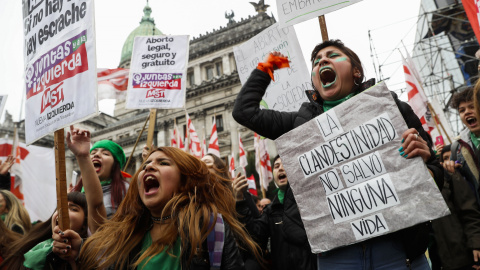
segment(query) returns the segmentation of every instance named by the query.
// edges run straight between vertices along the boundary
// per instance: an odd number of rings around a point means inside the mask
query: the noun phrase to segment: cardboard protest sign
[[[189,48],[189,35],[182,35],[180,36],[152,36],[136,37],[134,43],[130,68],[129,86],[127,91],[126,108],[133,109],[158,108],[183,108],[185,103],[186,81],[186,76]]]
[[[24,52],[26,85],[25,127],[26,131],[26,143],[30,144],[36,140],[59,129],[88,118],[98,113],[97,100],[97,82],[94,22],[94,4],[92,0],[73,0],[69,1],[46,0],[42,1],[22,1],[23,7],[23,12],[25,44]]]
[[[312,89],[311,83],[310,74],[305,63],[295,31],[293,27],[282,28],[276,23],[251,39],[239,46],[234,47],[234,52],[237,68],[241,83],[245,84],[252,71],[256,68],[259,62],[263,62],[271,51],[278,51],[287,56],[290,62],[290,68],[285,68],[274,71],[274,79],[268,87],[261,103],[261,107],[282,111],[298,111],[302,103],[308,101],[304,91]]]
[[[407,227],[447,215],[449,211],[437,187],[421,157],[406,159],[399,155],[401,136],[408,128],[390,93],[383,82],[339,105],[295,129],[281,136],[275,142],[287,174],[290,185],[295,196],[313,253],[323,252],[339,247],[362,241],[377,236],[394,232]]]
[[[279,24],[283,27],[290,26],[328,13],[345,7],[363,0],[340,1],[336,0],[311,1],[307,0],[276,0],[277,10],[279,18]]]

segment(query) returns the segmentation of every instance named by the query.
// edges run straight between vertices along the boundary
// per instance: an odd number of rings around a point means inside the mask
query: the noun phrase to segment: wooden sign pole
[[[157,109],[151,109],[150,112],[149,125],[147,139],[147,147],[151,148],[152,147],[154,134],[156,122],[157,114]]]
[[[322,41],[324,42],[328,40],[328,33],[326,24],[325,17],[326,16],[322,15],[318,17],[322,37]]]
[[[59,130],[55,131],[54,136],[55,157],[56,177],[57,204],[58,218],[58,225],[62,231],[66,230],[70,228],[69,215],[68,209],[67,186],[66,179],[65,156],[65,149],[64,128]]]

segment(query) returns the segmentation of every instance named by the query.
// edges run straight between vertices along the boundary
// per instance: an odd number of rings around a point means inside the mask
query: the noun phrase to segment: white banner
[[[45,221],[52,215],[56,207],[56,193],[55,170],[55,156],[53,148],[40,147],[31,145],[27,147],[24,143],[19,143],[20,150],[20,158],[18,171],[21,176],[21,183],[20,190],[24,198],[25,207],[29,213],[31,221],[41,220]],[[5,161],[6,157],[12,154],[12,140],[0,139],[0,160]]]
[[[186,81],[186,74],[189,50],[189,35],[181,35],[179,36],[147,36],[135,38],[130,68],[130,74],[128,87],[126,108],[133,109],[156,108],[183,108],[185,103]]]
[[[26,84],[25,128],[26,132],[26,143],[31,144],[36,140],[59,129],[88,118],[98,113],[97,96],[97,82],[94,19],[94,5],[93,0],[82,0],[60,1],[46,0],[44,1],[23,1],[23,11],[25,42],[24,52]]]
[[[330,0],[277,0],[276,2],[277,6],[277,10],[281,27],[291,26],[299,23],[334,11],[340,9],[358,2],[363,0],[352,0],[348,1]]]
[[[6,102],[8,95],[0,95],[0,117],[2,116],[6,103]]]
[[[408,129],[402,116],[385,84],[380,83],[278,138],[275,142],[287,174],[290,185],[295,196],[313,253],[319,253],[381,235],[390,233],[447,215],[449,211],[437,187],[421,157],[407,159],[399,155],[403,132]]]
[[[263,62],[271,51],[278,51],[287,56],[290,62],[290,68],[285,68],[274,71],[274,79],[268,87],[260,105],[265,108],[281,111],[298,111],[302,103],[308,101],[304,91],[312,89],[311,81],[309,74],[295,31],[293,27],[282,28],[276,23],[251,39],[239,46],[234,47],[234,52],[237,68],[241,83],[245,84],[252,71],[256,68],[259,62]]]

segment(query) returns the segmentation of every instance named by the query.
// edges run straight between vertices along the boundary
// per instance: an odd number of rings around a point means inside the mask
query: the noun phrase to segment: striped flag
[[[217,130],[216,125],[216,120],[214,116],[213,120],[212,129],[209,142],[208,149],[208,153],[211,154],[215,155],[219,157],[220,157],[220,152],[218,140]]]
[[[170,130],[171,140],[170,145],[171,147],[175,147],[178,148],[177,138],[176,137],[176,133],[175,129],[171,129],[173,130]]]
[[[248,192],[252,194],[253,195],[258,196],[258,194],[256,186],[255,179],[253,175],[249,176],[251,177],[247,177],[248,187]]]
[[[201,158],[202,150],[201,143],[195,129],[192,121],[188,114],[186,112],[187,126],[189,132],[190,140],[189,145],[190,153],[195,156],[199,158]]]
[[[98,100],[106,99],[110,99],[125,100],[126,95],[126,91],[128,87],[129,69],[118,68],[114,69],[97,68],[97,73],[98,95]]]
[[[256,159],[255,162],[255,166],[260,178],[260,184],[266,191],[268,188],[269,182],[273,179],[273,175],[272,170],[270,163],[270,158],[266,146],[264,139],[261,139],[259,135],[255,133],[254,136],[254,141],[255,155]]]
[[[419,74],[415,68],[413,61],[407,51],[407,60],[402,56],[403,67],[407,86],[408,102],[412,109],[420,120],[425,131],[429,132],[435,128],[434,120],[430,111],[427,104],[428,100],[423,90],[420,80]]]
[[[248,164],[246,153],[244,149],[243,144],[239,133],[239,162],[241,167],[245,168]]]

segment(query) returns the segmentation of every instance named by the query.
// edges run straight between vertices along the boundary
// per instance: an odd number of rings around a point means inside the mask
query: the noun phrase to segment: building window
[[[222,115],[218,115],[215,117],[217,132],[221,132],[224,131],[224,128]]]
[[[219,76],[223,75],[222,63],[220,62],[216,62],[218,63],[215,63],[216,72],[217,76]]]
[[[191,87],[195,84],[194,73],[193,71],[189,72],[187,74],[187,82],[190,87]]]
[[[208,80],[212,80],[214,75],[214,70],[213,66],[207,66],[206,69],[206,79]]]

